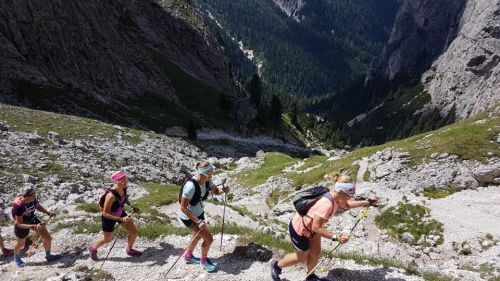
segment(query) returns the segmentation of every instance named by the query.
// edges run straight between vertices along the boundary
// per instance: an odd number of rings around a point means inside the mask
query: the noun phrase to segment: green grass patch
[[[177,201],[180,186],[171,184],[145,183],[141,185],[148,191],[148,194],[138,199],[132,201],[132,204],[140,209],[142,213],[148,213],[156,215],[160,213],[153,207],[159,207],[164,205],[168,205]]]
[[[499,241],[493,237],[494,236],[490,234],[486,234],[485,236],[479,239],[479,242],[483,251],[485,251],[498,244]],[[489,242],[489,246],[488,244],[484,244],[484,242]]]
[[[429,198],[433,199],[437,199],[444,198],[452,194],[460,191],[460,190],[452,186],[448,186],[448,187],[442,189],[438,189],[434,187],[426,187],[422,192],[423,195]]]
[[[350,154],[350,155],[336,160],[328,161],[327,162],[326,157],[318,156],[320,157],[313,157],[313,160],[309,161],[306,161],[306,165],[314,166],[318,165],[317,162],[319,162],[323,159],[325,160],[322,166],[312,169],[305,173],[290,173],[284,174],[293,181],[293,186],[312,185],[324,180],[325,175],[335,171],[339,171],[342,173],[351,175],[352,178],[355,179],[360,166],[356,164],[353,165],[354,162],[362,157],[357,150]]]
[[[146,47],[149,52],[151,57],[157,66],[168,76],[176,91],[175,92],[182,104],[192,112],[196,112],[205,118],[193,120],[200,125],[224,128],[230,128],[232,125],[230,111],[233,102],[231,96],[213,88],[204,82],[195,78],[188,74],[161,53],[151,48]]]
[[[313,156],[304,160],[304,165],[301,166],[296,169],[298,171],[304,171],[308,169],[319,165],[322,165],[326,162],[328,158],[325,156],[315,155],[317,156]]]
[[[371,174],[369,170],[367,169],[363,175],[363,181],[368,182],[370,178]]]
[[[500,267],[496,267],[490,263],[483,263],[478,265],[474,265],[467,263],[463,264],[459,267],[463,270],[465,270],[479,273],[481,278],[482,278],[489,281],[495,280],[494,281],[500,280]]]
[[[297,159],[287,155],[280,153],[268,153],[264,156],[264,160],[261,166],[256,169],[249,170],[245,170],[235,175],[236,180],[241,186],[248,187],[253,187],[257,186],[266,182],[269,177],[280,174],[282,169],[295,163]]]
[[[294,186],[308,185],[315,184],[323,180],[324,175],[333,171],[342,171],[351,175],[354,179],[360,166],[352,165],[353,162],[372,155],[377,152],[389,148],[398,149],[410,153],[410,166],[414,166],[420,163],[425,159],[430,159],[430,156],[435,153],[439,154],[446,153],[456,155],[463,160],[474,160],[483,161],[491,157],[500,157],[500,148],[496,142],[497,135],[500,134],[500,112],[495,112],[494,108],[500,105],[499,104],[471,118],[459,121],[453,124],[445,126],[439,129],[410,137],[402,140],[393,141],[380,145],[360,148],[355,150],[347,156],[337,160],[330,161],[326,161],[326,157],[316,156],[306,160],[306,165],[300,168],[303,170],[318,165],[321,161],[325,161],[322,166],[301,174],[297,173],[290,173],[285,175],[294,181]]]
[[[289,115],[289,114],[284,113],[286,114],[282,114],[282,121],[288,128],[290,133],[297,139],[304,143],[307,143],[307,137],[298,127],[293,124]]]
[[[270,209],[271,208],[273,207],[281,201],[289,197],[289,196],[292,191],[281,189],[277,189],[273,190],[268,198],[266,198],[266,203]]]
[[[110,273],[107,272],[101,269],[91,269],[84,265],[80,265],[75,268],[74,271],[88,273],[90,273],[90,280],[86,279],[86,280],[91,281],[96,281],[111,280],[115,280]]]
[[[191,231],[187,228],[175,227],[171,225],[167,224],[159,223],[151,223],[147,223],[138,225],[137,227],[140,237],[142,237],[153,240],[161,236],[170,235],[189,235]]]
[[[397,238],[402,242],[403,233],[407,232],[413,235],[415,245],[421,238],[425,239],[420,243],[425,246],[434,246],[442,244],[444,242],[443,235],[443,225],[437,221],[430,218],[430,213],[429,209],[421,205],[403,204],[399,204],[399,205],[391,207],[376,217],[375,222],[377,226],[388,231],[390,235]],[[435,235],[440,236],[435,245],[428,245],[427,238],[430,235]]]
[[[99,207],[97,202],[92,202],[94,203],[85,203],[79,204],[76,208],[76,210],[84,211],[90,213],[100,213],[101,211]]]
[[[0,120],[4,120],[7,124],[11,126],[11,130],[17,131],[32,132],[36,131],[43,137],[47,137],[49,131],[53,131],[58,133],[60,137],[66,140],[84,139],[87,140],[92,139],[92,137],[100,136],[105,138],[112,139],[121,131],[110,124],[91,119],[66,115],[55,113],[29,109],[21,107],[0,105]],[[140,131],[132,129],[128,129],[124,128],[124,133],[129,133],[130,136],[123,135],[123,140],[127,141],[131,143],[136,143],[142,141],[139,137]]]

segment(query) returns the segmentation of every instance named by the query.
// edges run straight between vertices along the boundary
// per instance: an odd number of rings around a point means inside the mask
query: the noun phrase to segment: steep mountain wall
[[[420,82],[424,85],[424,89],[432,98],[426,109],[438,109],[444,117],[453,109],[457,118],[464,118],[476,114],[500,101],[500,0],[452,0],[440,1],[420,0],[418,1],[405,1],[399,11],[389,40],[381,54],[374,63],[366,79],[386,78],[395,85],[412,81],[413,84]]]
[[[5,0],[0,2],[0,101],[53,110],[83,114],[91,109],[89,105],[79,106],[82,101],[93,101],[93,106],[101,108],[88,115],[99,114],[103,108],[125,110],[137,104],[139,99],[157,97],[169,104],[185,105],[182,89],[189,89],[189,78],[217,91],[233,94],[233,88],[227,60],[217,43],[206,31],[201,18],[189,4],[183,4],[170,0],[124,1],[60,1],[56,0],[28,1]],[[195,98],[204,93],[192,91]]]
[[[500,0],[475,0],[468,1],[460,22],[460,30],[458,35],[444,54],[439,57],[422,77],[422,82],[432,98],[432,106],[438,108],[442,113],[446,113],[454,107],[457,118],[464,118],[474,115],[488,107],[492,106],[500,101]]]
[[[444,0],[440,1],[426,0],[410,1],[408,0],[403,2],[397,15],[389,40],[378,57],[375,61],[370,72],[370,76],[376,74],[389,80],[400,79],[406,79],[421,75],[421,73],[429,68],[432,63],[439,55],[443,53],[456,36],[463,7],[467,0]]]

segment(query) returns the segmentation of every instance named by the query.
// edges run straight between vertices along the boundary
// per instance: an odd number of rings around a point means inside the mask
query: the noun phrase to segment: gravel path
[[[263,248],[249,249],[244,246],[238,246],[236,237],[231,235],[224,235],[224,248],[220,252],[217,246],[212,247],[210,254],[215,262],[219,263],[219,270],[214,273],[208,274],[199,265],[186,265],[181,259],[166,277],[166,273],[177,257],[189,241],[189,237],[177,236],[168,236],[151,241],[140,238],[137,243],[137,248],[144,251],[144,255],[139,258],[133,258],[126,256],[124,249],[125,245],[125,239],[119,239],[104,265],[103,269],[108,272],[117,280],[187,280],[228,281],[239,280],[243,281],[270,280],[268,263],[267,259],[273,254]],[[48,265],[44,260],[42,250],[38,250],[35,256],[27,260],[28,266],[20,270],[8,259],[0,259],[0,270],[3,280],[44,280],[58,276],[60,277],[50,280],[64,280],[63,275],[80,266],[85,266],[98,269],[103,263],[90,261],[86,247],[88,243],[95,240],[99,235],[73,235],[66,230],[54,235],[54,252],[66,252],[65,258],[58,262]],[[387,269],[356,265],[351,261],[342,261],[336,260],[333,264],[331,271],[317,274],[326,277],[330,280],[389,280],[393,281],[406,280],[422,280],[418,277],[408,276],[396,269]],[[305,270],[301,265],[285,269],[282,276],[284,281],[293,281],[304,280]],[[257,250],[262,251],[263,255],[260,261],[252,260],[244,256],[253,253]],[[99,255],[102,259],[109,250],[109,244],[99,250]]]
[[[431,211],[431,216],[444,224],[444,237],[447,242],[453,241],[460,242],[467,240],[477,239],[484,236],[489,233],[496,237],[500,237],[500,203],[500,190],[498,187],[480,188],[476,190],[466,190],[441,199],[436,199],[428,201]]]

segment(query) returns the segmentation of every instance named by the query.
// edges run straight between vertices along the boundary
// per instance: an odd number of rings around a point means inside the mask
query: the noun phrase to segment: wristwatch
[[[204,223],[204,220],[200,219],[200,221],[199,219],[197,223],[196,223],[198,226],[202,223]]]
[[[338,237],[335,235],[333,235],[331,239],[331,240],[335,242],[338,241]]]

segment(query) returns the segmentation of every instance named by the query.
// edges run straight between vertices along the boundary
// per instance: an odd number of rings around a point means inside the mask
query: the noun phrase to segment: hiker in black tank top
[[[128,200],[127,189],[128,179],[123,171],[117,171],[110,177],[114,184],[105,194],[103,205],[99,207],[102,208],[101,224],[103,231],[103,237],[94,244],[90,244],[88,248],[92,260],[96,261],[98,260],[97,251],[99,248],[108,243],[113,239],[113,233],[117,222],[128,232],[128,245],[125,252],[130,256],[141,256],[143,252],[133,249],[133,246],[137,237],[138,233],[132,217],[128,216],[124,209],[124,204],[129,204],[134,210],[134,212],[138,211],[137,207],[132,206]]]
[[[60,255],[51,255],[51,246],[52,238],[46,227],[35,215],[35,209],[46,214],[50,217],[55,216],[55,214],[47,211],[44,207],[40,205],[36,198],[36,192],[34,188],[28,187],[23,193],[23,194],[16,198],[13,203],[12,214],[14,221],[14,231],[16,238],[16,245],[14,249],[14,261],[18,267],[23,267],[27,264],[22,260],[22,254],[21,249],[24,247],[26,238],[31,230],[33,230],[40,235],[43,240],[43,243],[46,255],[46,259],[49,263],[60,258]]]

